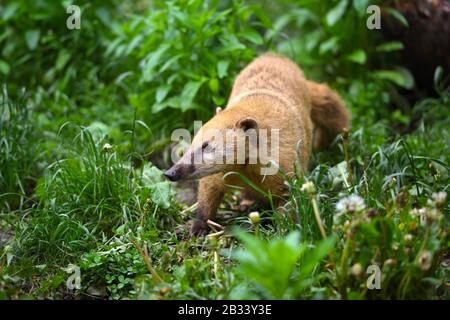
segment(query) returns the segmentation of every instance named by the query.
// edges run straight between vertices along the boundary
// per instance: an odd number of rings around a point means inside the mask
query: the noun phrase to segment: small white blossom
[[[304,183],[301,188],[301,191],[305,192],[310,193],[310,194],[315,193],[315,187],[313,182],[309,181],[308,181]]]
[[[413,209],[409,211],[409,213],[411,216],[420,218],[419,219],[420,223],[421,226],[425,226],[427,223],[427,209],[423,208],[418,209],[416,208]]]
[[[408,242],[412,242],[413,239],[413,235],[409,234],[406,234],[404,237],[404,241],[410,243]]]
[[[366,208],[365,204],[364,199],[359,196],[359,195],[354,194],[339,200],[339,201],[336,205],[336,210],[337,210],[339,214],[348,213],[352,213],[364,210]]]
[[[392,266],[396,264],[398,262],[394,259],[390,258],[386,260],[385,259],[384,264],[388,266]]]
[[[426,214],[426,210],[424,208],[420,208],[420,209],[415,208],[411,210],[410,209],[409,213],[411,216],[416,217],[420,217],[425,215]]]
[[[102,148],[102,150],[107,150],[105,151],[112,149],[113,147],[111,144],[107,143],[105,143]]]
[[[427,210],[427,216],[430,220],[434,221],[439,220],[442,218],[442,214],[439,210],[435,208],[430,208],[432,209]]]
[[[351,268],[351,271],[352,275],[356,276],[356,277],[361,275],[363,271],[363,268],[361,264],[359,263],[354,264]]]
[[[447,199],[447,192],[443,191],[439,191],[441,192],[434,193],[431,195],[432,199],[430,199],[427,201],[430,206],[435,207],[440,207],[444,205]]]
[[[421,252],[417,261],[418,267],[425,271],[427,270],[431,267],[432,259],[432,254],[428,251],[425,251]]]
[[[252,211],[249,215],[250,221],[251,219],[252,224],[258,224],[260,221],[260,217],[259,212],[255,211],[253,213]]]

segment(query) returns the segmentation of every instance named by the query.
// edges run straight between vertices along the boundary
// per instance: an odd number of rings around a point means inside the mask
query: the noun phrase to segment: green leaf
[[[217,64],[217,68],[218,76],[219,78],[223,78],[227,75],[227,71],[230,63],[228,60],[220,60]]]
[[[171,88],[171,86],[166,84],[164,85],[159,86],[157,90],[156,91],[156,102],[159,103],[163,101],[165,99]]]
[[[322,55],[334,49],[334,50],[337,49],[339,41],[339,38],[335,36],[321,43],[319,50],[320,55]]]
[[[151,193],[151,198],[154,203],[163,208],[166,209],[170,207],[171,194],[171,190],[170,183],[167,181],[164,181],[156,183],[150,187]]]
[[[2,20],[7,21],[15,16],[17,9],[18,11],[19,5],[18,3],[10,3],[4,8],[3,12],[0,12],[2,17]]]
[[[162,181],[163,177],[163,175],[162,171],[157,168],[157,167],[149,165],[145,165],[143,170],[142,179],[144,185],[149,186],[150,186],[155,183]]]
[[[367,8],[369,5],[370,0],[353,0],[353,6],[357,12],[360,17],[364,16],[366,14]]]
[[[402,24],[403,26],[408,27],[409,27],[409,24],[407,20],[400,12],[395,9],[391,8],[386,8],[387,12],[390,14]]]
[[[217,78],[212,78],[208,83],[209,87],[212,92],[217,94],[219,91],[219,82]]]
[[[0,72],[5,75],[8,75],[10,71],[10,67],[8,63],[2,60],[0,60]]]
[[[62,70],[67,63],[71,57],[71,55],[69,51],[67,50],[61,50],[58,55],[56,62],[56,67],[55,65],[56,70]]]
[[[259,33],[252,29],[248,29],[240,33],[239,35],[249,41],[257,45],[262,45],[263,43],[263,39]]]
[[[104,25],[109,27],[111,23],[111,20],[110,11],[104,7],[101,7],[96,10],[95,9],[95,14]]]
[[[361,49],[357,49],[359,50],[356,50],[349,55],[347,57],[348,60],[358,64],[365,64],[365,63],[367,59],[366,52]]]
[[[394,41],[390,42],[387,42],[380,45],[376,47],[376,51],[381,52],[387,52],[396,51],[404,49],[404,47],[402,43],[398,41]]]
[[[442,66],[438,66],[435,71],[434,74],[434,82],[435,86],[438,86],[440,81],[441,81],[442,77],[444,72]]]
[[[222,40],[223,46],[223,48],[218,52],[222,53],[226,53],[238,50],[242,50],[246,49],[246,46],[240,42],[234,34],[230,34],[232,35],[228,35],[225,39]]]
[[[245,244],[245,250],[239,250],[233,255],[239,262],[237,270],[246,277],[250,279],[266,291],[266,295],[270,298],[274,298],[279,299],[283,298],[290,285],[290,279],[296,263],[304,251],[306,246],[299,243],[300,235],[298,231],[294,231],[283,239],[275,239],[269,242],[264,241],[258,237],[247,234],[243,232],[237,232],[237,236]]]
[[[226,100],[224,97],[218,96],[213,96],[213,102],[218,106],[223,106],[221,105],[225,104]]]
[[[300,270],[302,277],[310,276],[312,272],[315,267],[333,248],[335,241],[335,237],[328,237],[320,242],[315,248],[305,253]]]
[[[205,81],[189,81],[184,87],[182,92],[180,96],[181,101],[181,105],[180,106],[183,111],[185,111],[189,109],[198,91],[204,82]]]
[[[163,44],[155,51],[147,55],[146,59],[144,60],[143,67],[143,81],[152,81],[155,75],[155,69],[161,62],[162,58],[166,52],[172,47],[168,44]]]
[[[149,188],[150,192],[150,197],[153,203],[161,207],[166,209],[170,207],[171,201],[171,187],[168,181],[163,180],[163,176],[162,171],[154,166],[148,166],[150,165],[144,167],[142,177],[142,182],[145,187]]]
[[[408,89],[412,89],[414,86],[414,79],[410,72],[407,69],[403,68],[398,68],[395,70],[383,70],[374,72],[375,77],[376,77],[383,80],[387,80],[392,82],[401,87]]]
[[[327,13],[326,18],[327,25],[332,26],[338,22],[344,14],[346,10],[348,4],[348,0],[340,0],[338,4]]]
[[[34,50],[37,46],[40,38],[40,30],[34,29],[36,30],[30,30],[25,33],[26,42],[28,47],[30,50]]]

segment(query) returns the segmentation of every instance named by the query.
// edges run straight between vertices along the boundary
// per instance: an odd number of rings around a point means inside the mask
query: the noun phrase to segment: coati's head
[[[180,160],[164,173],[169,180],[174,181],[201,178],[205,176],[220,172],[227,172],[237,170],[239,166],[243,166],[248,163],[251,156],[254,159],[257,146],[257,136],[258,124],[257,120],[252,117],[240,114],[227,109],[219,112],[198,131],[190,147],[183,155]]]

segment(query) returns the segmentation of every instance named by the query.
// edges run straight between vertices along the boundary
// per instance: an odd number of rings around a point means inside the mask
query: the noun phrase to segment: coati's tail
[[[307,81],[308,88],[312,99],[312,105],[311,118],[315,126],[314,137],[314,149],[321,149],[326,147],[333,141],[337,134],[341,133],[344,128],[349,128],[350,121],[349,113],[342,100],[338,94],[326,85]]]

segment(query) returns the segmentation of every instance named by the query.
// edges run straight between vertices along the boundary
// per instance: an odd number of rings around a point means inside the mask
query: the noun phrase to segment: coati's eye
[[[208,142],[204,142],[202,145],[202,150],[204,150],[208,147],[209,143]]]

